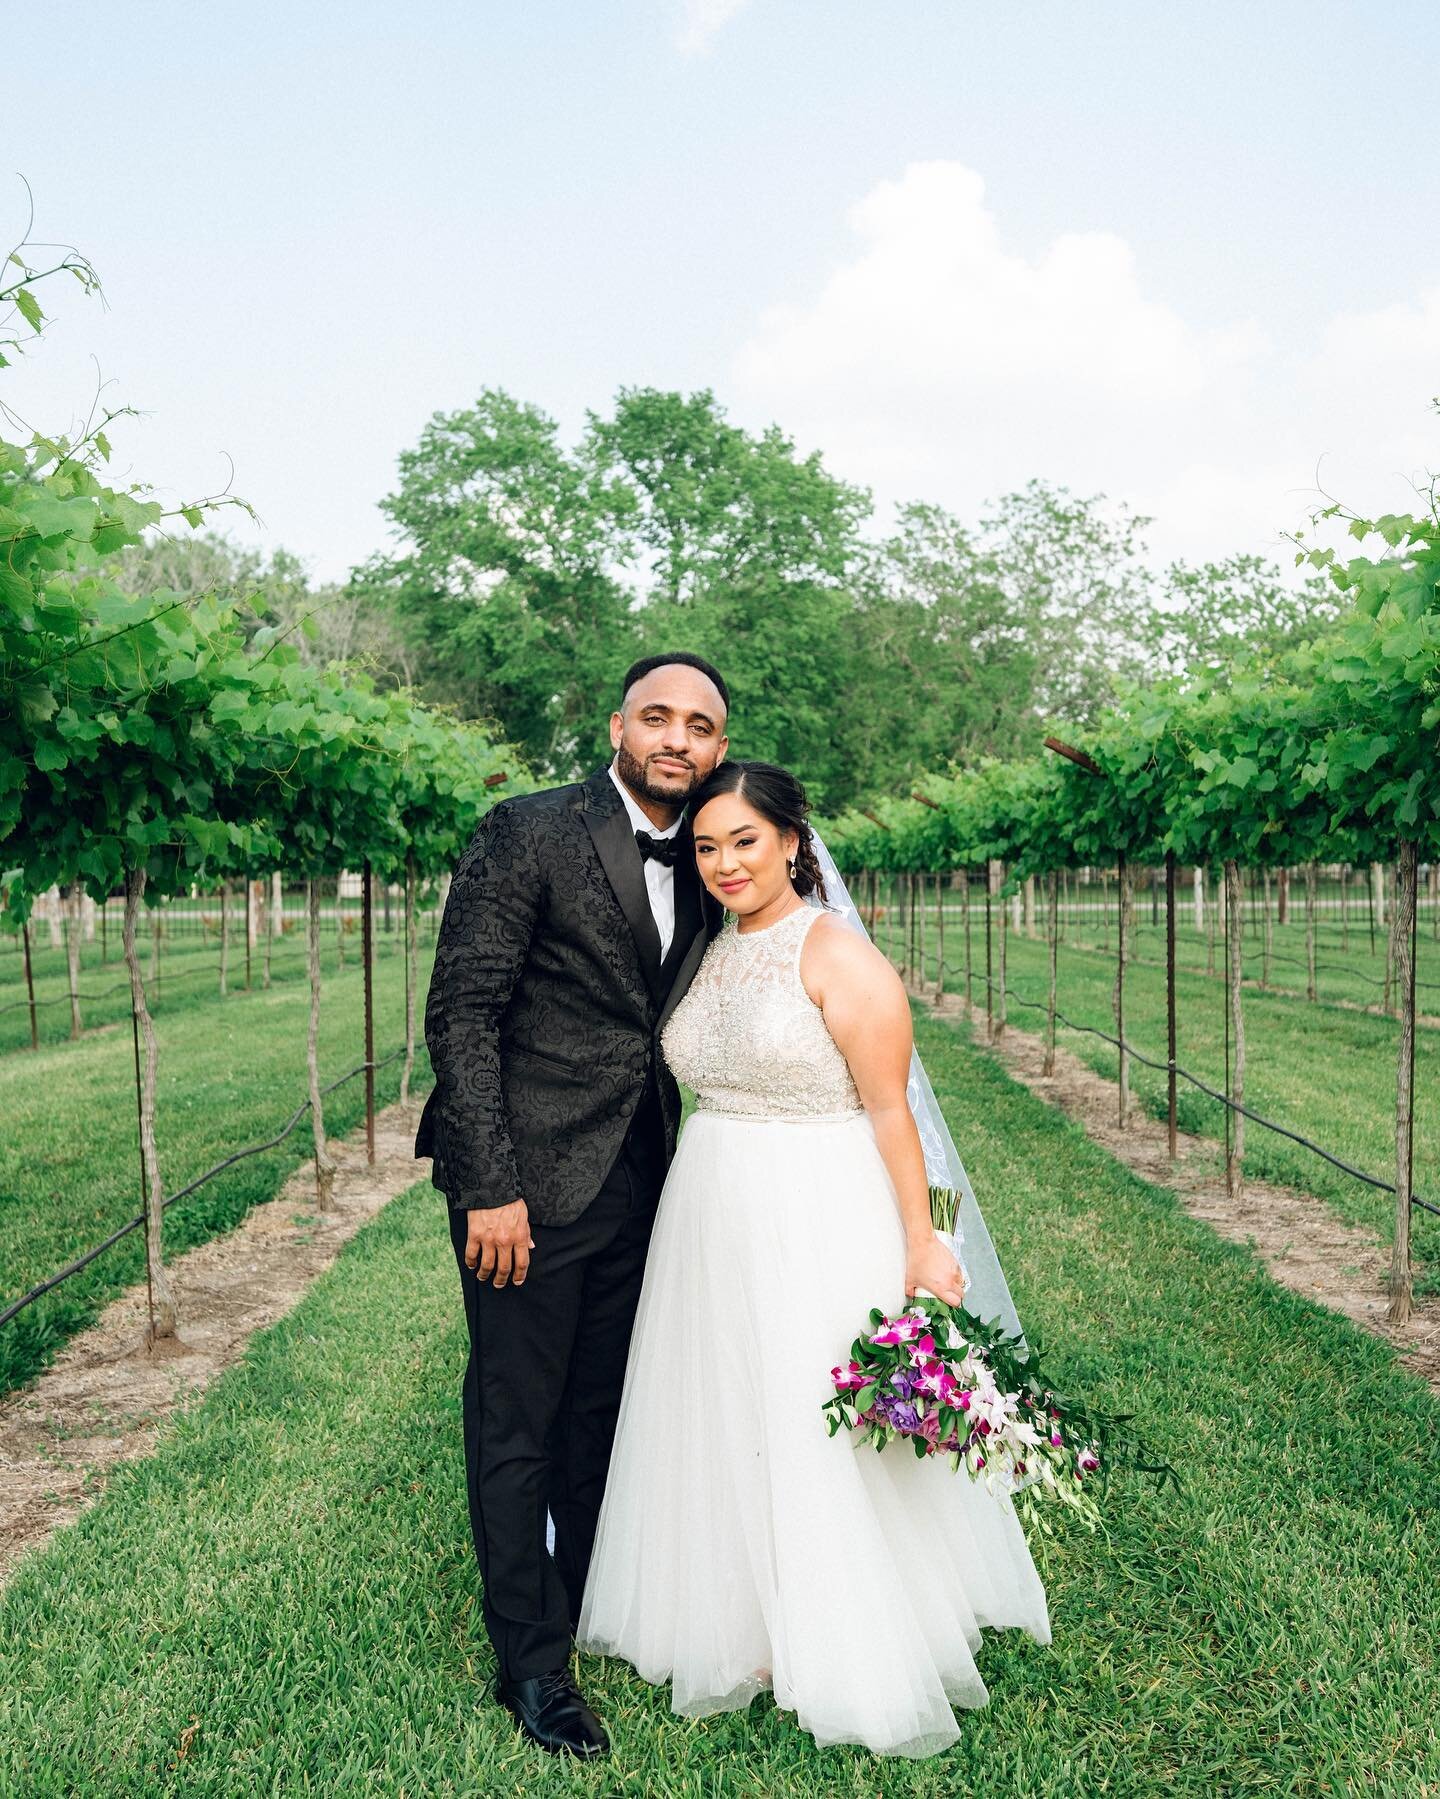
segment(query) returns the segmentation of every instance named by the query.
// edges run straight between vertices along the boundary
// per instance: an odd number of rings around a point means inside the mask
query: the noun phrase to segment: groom
[[[601,1756],[609,1747],[603,1728],[570,1682],[569,1659],[598,1519],[651,1226],[678,1130],[681,1098],[659,1055],[658,1033],[689,984],[718,919],[698,875],[683,803],[725,754],[729,693],[719,673],[701,658],[681,653],[646,658],[629,669],[610,727],[614,761],[580,782],[500,802],[482,821],[455,874],[440,930],[424,1025],[436,1083],[421,1117],[414,1153],[433,1156],[432,1183],[446,1194],[471,1343],[462,1404],[469,1511],[500,1695],[526,1735],[548,1750]],[[553,1559],[546,1546],[547,1509],[555,1528]]]

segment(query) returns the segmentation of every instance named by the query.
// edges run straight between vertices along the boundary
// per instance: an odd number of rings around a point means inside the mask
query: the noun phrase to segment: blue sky
[[[1408,479],[1440,463],[1440,240],[1440,162],[1431,115],[1440,27],[1420,4],[990,5],[961,0],[638,0],[629,4],[137,5],[118,0],[100,13],[31,9],[11,15],[0,216],[7,237],[24,225],[23,172],[36,194],[38,237],[74,241],[100,269],[109,309],[65,295],[47,343],[2,391],[30,423],[57,430],[88,407],[98,358],[110,399],[145,410],[118,434],[121,465],[178,499],[233,482],[261,511],[265,544],[285,543],[331,578],[386,541],[376,504],[427,416],[499,384],[548,408],[571,431],[624,382],[713,388],[742,423],[777,422],[888,506],[907,496],[939,500],[967,514],[1032,472],[1148,511],[1157,556],[1284,550],[1278,533],[1303,521],[1316,478],[1359,507],[1404,505]]]

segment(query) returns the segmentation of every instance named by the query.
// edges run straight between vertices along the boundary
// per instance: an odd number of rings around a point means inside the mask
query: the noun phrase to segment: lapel
[[[640,965],[653,998],[658,1006],[664,998],[660,960],[660,939],[650,908],[641,859],[626,809],[606,767],[602,767],[582,783],[586,802],[581,815],[594,842],[599,859],[634,936]]]
[[[679,890],[677,882],[677,927],[671,956],[667,961],[667,972],[673,967],[674,971],[656,1026],[657,1034],[661,1031],[675,1008],[688,990],[710,941],[723,919],[720,910],[706,893],[694,866],[693,849],[687,842],[688,862],[691,872],[690,903],[694,908],[694,928],[687,947],[681,950],[682,936]]]

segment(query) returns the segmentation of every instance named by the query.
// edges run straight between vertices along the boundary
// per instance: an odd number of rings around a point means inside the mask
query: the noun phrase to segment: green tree
[[[953,761],[966,766],[987,755],[1015,755],[1036,734],[1039,649],[1030,639],[1026,619],[1007,592],[994,553],[981,547],[970,527],[938,506],[917,503],[901,508],[895,533],[874,553],[859,592],[855,627],[869,701],[856,725],[858,790],[890,785]]]
[[[1144,625],[1153,604],[1151,575],[1142,559],[1141,531],[1150,521],[1120,505],[1108,505],[1103,495],[1079,497],[1064,488],[1036,480],[1002,498],[981,521],[981,542],[993,557],[1002,589],[1036,659],[1034,702],[1041,714],[1078,723],[1090,723],[1113,697],[1117,676],[1139,677],[1144,671]]]
[[[1178,561],[1166,573],[1159,604],[1144,617],[1143,644],[1154,669],[1197,677],[1219,672],[1239,658],[1268,663],[1315,636],[1340,616],[1339,596],[1326,580],[1314,573],[1299,588],[1285,585],[1276,567],[1257,555],[1242,554],[1194,567]]]
[[[351,585],[371,602],[388,604],[413,655],[416,681],[427,698],[452,705],[464,718],[503,720],[505,732],[546,772],[565,775],[600,755],[604,714],[595,697],[618,685],[618,674],[636,651],[631,596],[617,575],[629,552],[620,521],[631,505],[583,446],[574,454],[561,445],[555,420],[499,390],[489,389],[469,408],[433,416],[415,447],[400,456],[398,486],[380,505],[400,540],[395,553],[374,557],[354,574]]]

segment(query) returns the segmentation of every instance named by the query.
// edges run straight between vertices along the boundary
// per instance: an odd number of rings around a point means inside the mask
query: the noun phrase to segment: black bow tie
[[[634,836],[643,861],[652,859],[667,867],[674,867],[679,857],[679,834],[666,838],[658,838],[643,830],[637,829]]]

